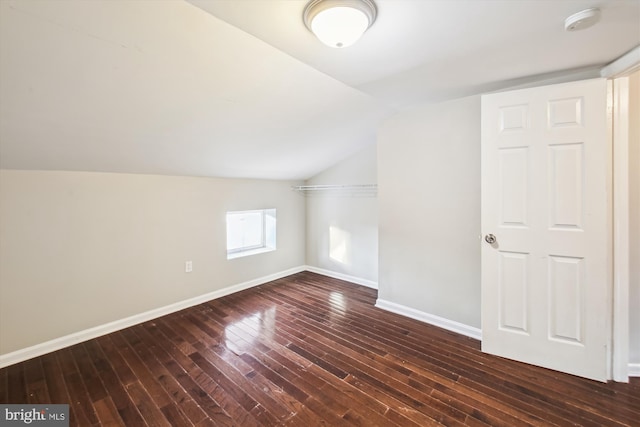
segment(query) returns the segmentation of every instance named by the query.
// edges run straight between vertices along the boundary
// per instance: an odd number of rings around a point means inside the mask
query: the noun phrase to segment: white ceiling
[[[357,44],[345,49],[333,49],[324,46],[307,30],[302,21],[303,10],[308,0],[187,0],[201,8],[344,83],[396,107],[405,107],[418,103],[437,101],[497,89],[502,81],[604,65],[640,44],[640,0],[633,0],[376,0],[378,16],[374,24]],[[601,22],[592,28],[571,33],[564,30],[564,21],[569,15],[590,7],[599,7],[602,12]]]
[[[496,89],[564,73],[576,67],[588,73],[613,60],[640,43],[640,0],[616,1],[377,0],[379,15],[375,24],[356,45],[340,51],[323,46],[305,29],[301,16],[306,0],[191,0],[191,4],[181,0],[0,0],[0,168],[74,170],[184,175],[294,179],[306,179],[375,141],[376,126],[398,108]],[[581,32],[564,33],[563,22],[567,15],[590,6],[602,8],[602,23]]]

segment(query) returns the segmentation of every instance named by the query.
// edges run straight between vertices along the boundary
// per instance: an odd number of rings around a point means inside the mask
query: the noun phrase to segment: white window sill
[[[227,258],[228,260],[263,253],[274,251],[276,250],[276,248],[270,247],[263,247],[265,248],[261,248],[244,251],[227,254]]]

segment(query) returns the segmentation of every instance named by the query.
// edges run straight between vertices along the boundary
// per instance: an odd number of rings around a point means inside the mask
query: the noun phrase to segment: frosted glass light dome
[[[376,16],[376,9],[374,3],[369,0],[314,0],[307,5],[304,12],[304,21],[308,28],[315,34],[318,39],[328,46],[336,48],[343,48],[351,45],[357,41],[372,24]]]

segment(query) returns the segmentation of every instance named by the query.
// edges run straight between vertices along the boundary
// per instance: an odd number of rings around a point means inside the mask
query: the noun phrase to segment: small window
[[[276,250],[276,209],[227,212],[226,216],[227,236],[227,259],[231,259],[266,252]]]

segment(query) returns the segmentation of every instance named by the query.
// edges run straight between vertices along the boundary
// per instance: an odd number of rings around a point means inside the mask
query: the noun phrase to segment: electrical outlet
[[[188,273],[192,272],[193,270],[193,262],[191,261],[186,261],[185,264],[185,272]]]

